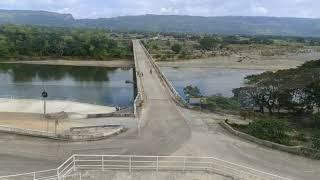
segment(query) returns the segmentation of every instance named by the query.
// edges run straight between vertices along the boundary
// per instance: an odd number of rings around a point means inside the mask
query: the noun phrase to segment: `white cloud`
[[[0,0],[0,9],[21,9],[44,10],[67,13],[72,13],[77,18],[86,18],[107,17],[123,15],[134,15],[150,13],[157,14],[183,14],[205,16],[218,16],[231,15],[254,16],[260,15],[277,16],[287,16],[316,17],[320,18],[320,11],[318,11],[318,7],[320,7],[320,0],[89,0],[10,0]]]
[[[164,7],[160,9],[160,12],[163,14],[178,14],[179,13],[179,9],[177,9],[173,7],[166,7],[168,8]]]
[[[253,12],[257,14],[258,15],[265,15],[269,12],[268,11],[265,7],[261,6],[257,6],[253,7]]]

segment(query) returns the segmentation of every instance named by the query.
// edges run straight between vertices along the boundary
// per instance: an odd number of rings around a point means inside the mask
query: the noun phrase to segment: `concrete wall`
[[[181,172],[177,171],[159,172],[158,173],[154,171],[135,171],[130,173],[127,171],[96,171],[92,170],[94,171],[79,171],[74,174],[74,176],[70,176],[64,179],[67,180],[78,180],[81,175],[81,179],[92,180],[147,180],[230,180],[234,178],[227,177],[207,172],[196,171],[192,172]]]
[[[44,138],[60,140],[67,141],[87,141],[103,139],[120,133],[126,130],[123,126],[119,126],[115,127],[116,126],[105,125],[107,126],[98,126],[78,127],[72,128],[70,129],[70,133],[62,134],[57,134],[43,131],[39,131],[30,129],[23,129],[5,126],[0,126],[0,132],[2,132],[21,135],[37,137]],[[99,128],[97,127],[102,128],[108,127],[111,128],[115,128],[109,131],[104,133],[99,133],[93,134],[87,133],[89,134],[71,133],[74,131],[82,129],[82,130],[86,129],[95,128]]]
[[[114,112],[116,113],[112,113],[98,114],[89,114],[88,113],[87,118],[96,118],[111,117],[135,117],[135,114],[133,113],[118,113]]]
[[[134,114],[137,118],[139,115],[140,109],[143,103],[146,98],[144,94],[144,90],[143,85],[140,78],[139,77],[138,73],[140,72],[139,65],[138,67],[138,62],[136,58],[136,54],[135,49],[133,46],[134,61],[135,65],[135,69],[136,83],[138,92],[136,98],[135,96],[134,105]]]
[[[314,149],[307,148],[302,146],[287,146],[280,144],[272,142],[265,140],[260,139],[242,132],[238,131],[234,129],[228,124],[224,121],[223,121],[219,123],[221,124],[220,125],[234,135],[250,141],[255,143],[261,145],[278,150],[290,153],[307,157],[315,159],[320,159],[320,151],[318,151]]]

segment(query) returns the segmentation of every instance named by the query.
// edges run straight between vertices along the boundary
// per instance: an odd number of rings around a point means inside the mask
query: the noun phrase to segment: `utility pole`
[[[46,98],[48,97],[48,93],[47,93],[45,88],[43,84],[43,91],[41,95],[43,99],[43,107],[44,119],[46,115]],[[49,130],[49,120],[47,120],[47,133]]]
[[[43,113],[44,111],[44,115],[46,115],[46,99],[48,96],[48,94],[45,89],[44,89],[42,93],[43,101],[44,109]]]

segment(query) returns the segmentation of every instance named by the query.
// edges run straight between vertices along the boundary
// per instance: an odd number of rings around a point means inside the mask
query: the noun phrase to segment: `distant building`
[[[120,36],[120,35],[115,33],[111,33],[109,36],[112,38],[119,38]]]
[[[207,99],[205,98],[189,98],[188,103],[191,105],[206,105],[207,103]]]

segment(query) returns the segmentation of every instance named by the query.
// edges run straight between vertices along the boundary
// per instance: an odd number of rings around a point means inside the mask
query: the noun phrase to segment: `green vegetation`
[[[232,98],[225,97],[217,95],[213,95],[215,96],[208,96],[206,100],[207,108],[212,111],[221,110],[235,111],[239,109],[240,105],[239,105],[238,101],[237,101]]]
[[[179,54],[182,48],[181,45],[176,43],[177,44],[172,45],[171,49],[175,54]]]
[[[215,95],[206,97],[201,94],[200,89],[196,86],[188,85],[190,86],[187,86],[183,89],[184,93],[188,100],[191,98],[202,98],[205,100],[201,105],[202,108],[212,111],[224,110],[233,111],[238,110],[240,106],[238,102],[232,98],[224,97],[219,95]]]
[[[274,118],[270,117],[272,118],[258,118],[254,120],[247,125],[240,125],[230,124],[233,126],[238,129],[258,138],[286,145],[290,145],[292,144],[290,135],[289,134],[292,130],[288,124],[287,120],[285,119],[280,119]]]
[[[312,140],[312,147],[315,149],[320,150],[320,130],[319,130],[313,135]]]
[[[107,60],[111,58],[132,58],[132,49],[131,41],[112,38],[108,32],[102,30],[86,29],[47,28],[41,27],[5,25],[0,27],[0,59],[32,59],[48,57],[63,58],[75,58],[86,59],[84,58],[103,60]]]
[[[320,64],[320,60],[315,61],[310,61],[295,69],[283,70],[275,72],[266,72],[259,75],[253,75],[246,77],[247,82],[247,86],[245,87],[238,88],[233,91],[235,96],[241,102],[242,108],[249,109],[259,108],[259,112],[264,113],[266,108],[271,115],[275,112],[282,112],[284,111],[296,113],[312,113],[316,109],[320,108],[320,70],[319,72]]]
[[[232,125],[247,133],[259,138],[287,145],[297,144],[313,148],[320,150],[320,111],[320,60],[306,62],[302,66],[292,69],[284,70],[280,70],[276,72],[267,72],[257,75],[246,76],[247,83],[245,87],[238,88],[234,89],[234,97],[240,104],[243,117],[253,119],[250,124],[241,126]],[[289,120],[286,121],[282,120],[285,118]]]
[[[187,86],[183,89],[184,93],[185,94],[187,98],[193,97],[194,98],[202,97],[201,93],[198,87],[196,86],[188,85],[190,86]]]
[[[211,50],[218,47],[222,42],[221,39],[219,39],[215,37],[210,36],[206,36],[204,37],[199,41],[200,47],[201,49],[206,50]]]
[[[163,61],[185,60],[190,59],[196,59],[218,57],[228,57],[233,56],[238,58],[240,62],[244,60],[249,61],[261,57],[282,56],[292,54],[299,54],[315,52],[320,52],[320,47],[315,45],[320,41],[316,38],[305,38],[287,37],[265,36],[242,36],[204,35],[185,33],[160,33],[158,34],[150,33],[144,42],[146,47],[156,60]]]

